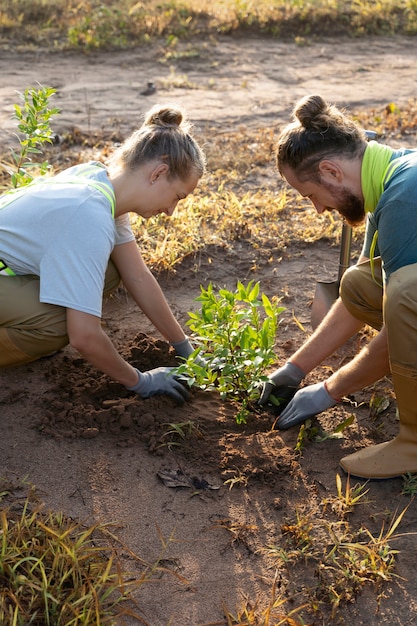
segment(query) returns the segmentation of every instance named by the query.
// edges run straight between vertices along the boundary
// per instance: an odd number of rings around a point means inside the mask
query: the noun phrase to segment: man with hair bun
[[[175,318],[158,283],[144,263],[129,223],[129,211],[147,219],[162,213],[172,215],[178,203],[192,193],[205,170],[204,154],[190,133],[191,126],[178,106],[156,106],[148,112],[140,129],[136,131],[116,150],[107,166],[95,161],[73,166],[52,177],[40,177],[27,186],[4,194],[0,199],[0,368],[27,363],[52,353],[70,344],[91,364],[132,391],[145,398],[158,394],[167,394],[182,404],[188,396],[187,389],[167,366],[142,373],[123,359],[101,326],[102,298],[113,291],[121,281],[138,306],[181,357],[188,357],[193,351],[193,347]]]
[[[309,95],[295,105],[293,120],[280,134],[277,147],[277,168],[282,177],[303,196],[311,200],[318,213],[335,210],[353,227],[366,221],[365,239],[358,263],[346,271],[341,282],[339,298],[310,338],[290,358],[285,364],[270,375],[262,390],[260,405],[267,405],[271,393],[290,400],[277,421],[278,428],[285,429],[303,422],[308,418],[334,406],[343,398],[391,373],[399,414],[399,433],[392,441],[364,448],[341,459],[341,466],[348,473],[358,477],[382,479],[417,472],[417,150],[403,149],[397,150],[373,141],[367,142],[364,131],[342,111],[326,102],[318,95]],[[368,344],[349,362],[324,381],[297,390],[304,377],[361,329],[366,324],[379,331]]]

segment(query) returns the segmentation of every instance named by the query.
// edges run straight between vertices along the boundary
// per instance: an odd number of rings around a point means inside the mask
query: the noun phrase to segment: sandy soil
[[[331,511],[323,512],[323,501],[335,495],[339,458],[361,446],[391,438],[396,431],[395,404],[389,379],[320,416],[320,425],[328,431],[352,414],[357,418],[342,438],[308,443],[301,456],[294,450],[299,429],[282,432],[273,430],[274,415],[255,410],[245,427],[234,423],[234,409],[215,394],[196,392],[182,409],[167,397],[140,401],[90,367],[69,347],[51,359],[1,372],[0,401],[1,420],[0,475],[15,482],[25,477],[36,486],[46,505],[79,520],[118,523],[117,534],[128,548],[150,563],[161,557],[164,566],[181,577],[165,574],[141,589],[136,598],[143,619],[151,626],[191,626],[226,624],[223,607],[236,614],[247,598],[261,609],[269,602],[276,563],[263,549],[272,545],[286,545],[284,533],[299,511],[314,520],[336,521]],[[114,129],[124,135],[137,126],[140,115],[156,102],[176,100],[185,106],[197,128],[227,129],[285,123],[296,98],[315,91],[342,105],[357,109],[405,102],[415,95],[417,51],[412,40],[326,41],[303,47],[271,41],[226,39],[201,45],[200,54],[167,61],[157,46],[129,52],[89,55],[2,52],[0,59],[1,142],[9,145],[14,127],[10,119],[16,93],[37,82],[58,88],[57,104],[63,110],[57,121],[58,132],[76,126],[85,130]],[[185,324],[201,284],[213,283],[232,288],[237,280],[258,279],[265,294],[280,296],[286,308],[277,339],[277,362],[283,362],[306,336],[292,318],[292,310],[309,333],[310,307],[317,279],[336,277],[337,252],[322,241],[312,245],[300,242],[285,250],[261,251],[254,271],[252,246],[243,238],[228,249],[212,249],[199,255],[197,273],[194,261],[184,262],[174,274],[159,277],[164,291],[179,319]],[[396,541],[398,578],[381,587],[380,603],[372,586],[357,589],[350,602],[341,607],[335,623],[406,625],[417,624],[414,535],[405,535]],[[173,355],[142,314],[135,309],[122,290],[104,306],[104,321],[110,337],[125,356],[140,369],[172,363]],[[354,528],[367,527],[374,535],[411,501],[401,494],[401,479],[369,483],[368,499],[349,518]],[[289,567],[278,567],[277,591],[290,598],[286,610],[302,605],[311,589],[318,593],[317,561],[309,559]],[[357,337],[308,378],[313,382],[352,356],[366,337]],[[196,427],[180,446],[171,446],[166,424],[193,421]],[[390,399],[390,407],[376,419],[370,415],[369,401],[373,393]],[[330,624],[331,616],[325,601],[316,615],[303,611],[305,624]],[[402,531],[413,532],[417,516],[416,506],[412,502],[403,521]],[[126,550],[121,559],[128,571],[139,567]],[[186,482],[182,487],[169,487],[162,479],[168,475]],[[141,94],[150,80],[156,84],[156,93],[147,97]],[[239,476],[245,481],[230,488],[224,481]]]

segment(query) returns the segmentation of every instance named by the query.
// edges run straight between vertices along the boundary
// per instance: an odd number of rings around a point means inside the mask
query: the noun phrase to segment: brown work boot
[[[399,434],[392,440],[388,442],[368,447],[341,459],[340,464],[344,471],[353,476],[363,478],[383,479],[400,476],[409,473],[417,473],[417,372],[396,366],[397,371],[392,373],[400,420]],[[401,374],[397,372],[400,368]]]

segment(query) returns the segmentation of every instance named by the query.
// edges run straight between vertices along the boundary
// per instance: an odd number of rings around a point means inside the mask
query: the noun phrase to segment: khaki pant
[[[390,364],[400,422],[398,435],[391,441],[362,449],[357,452],[342,459],[341,466],[348,474],[364,478],[387,478],[417,472],[417,263],[400,268],[390,276],[383,299],[383,317],[387,331]],[[361,297],[367,294],[366,290],[369,285],[369,275],[366,279],[366,269],[357,271],[353,270],[346,283],[346,292],[343,297],[346,305],[352,313],[362,310],[363,318],[374,320],[378,318],[377,300],[372,300],[377,290],[372,289],[366,305]],[[355,291],[359,295],[355,304],[354,299]]]
[[[348,269],[342,278],[340,292],[343,302],[350,313],[358,319],[379,330],[384,320],[387,331],[391,369],[394,364],[417,372],[417,264],[405,266],[393,273],[390,277],[384,293],[381,285],[381,264],[379,259],[375,259],[374,280],[369,261]]]
[[[382,277],[381,261],[379,257],[374,259],[374,277],[372,273],[370,262],[365,262],[351,267],[343,275],[340,288],[340,295],[343,302],[350,313],[356,318],[369,325],[377,330],[381,329],[383,322],[383,300]]]
[[[391,369],[393,373],[397,370],[400,375],[407,375],[413,378],[417,378],[417,264],[413,264],[401,268],[392,274],[386,288],[386,295],[384,299],[384,318],[388,336],[388,341]],[[417,406],[417,398],[414,397],[414,406]]]
[[[39,298],[40,280],[35,276],[6,276],[0,275],[0,367],[26,363],[47,355],[68,345],[69,341],[66,325],[66,308],[55,305],[40,303]],[[111,292],[115,290],[120,282],[120,277],[114,264],[110,262],[107,269],[105,280],[104,297],[108,296]]]

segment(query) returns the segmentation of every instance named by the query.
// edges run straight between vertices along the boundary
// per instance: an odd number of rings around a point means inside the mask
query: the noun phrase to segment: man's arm
[[[351,337],[356,334],[364,324],[353,317],[339,298],[311,336],[289,359],[285,364],[270,374],[267,381],[263,383],[259,404],[263,406],[268,403],[271,394],[282,400],[288,401],[293,396],[304,377]]]
[[[327,389],[330,395],[335,399],[339,399],[374,383],[390,373],[390,367],[386,328],[384,326],[378,334],[348,363],[342,367],[329,377],[326,382]]]
[[[381,331],[360,352],[353,360],[338,370],[324,382],[304,387],[296,393],[291,401],[282,412],[277,422],[277,428],[286,429],[301,423],[307,419],[335,405],[341,398],[373,383],[385,376],[390,370],[386,330],[384,326]]]
[[[290,358],[290,362],[295,364],[306,374],[313,370],[313,369],[334,353],[336,349],[343,345],[362,328],[363,322],[352,316],[345,306],[340,298],[339,298],[311,336]]]

